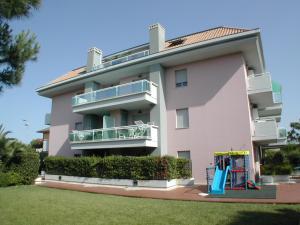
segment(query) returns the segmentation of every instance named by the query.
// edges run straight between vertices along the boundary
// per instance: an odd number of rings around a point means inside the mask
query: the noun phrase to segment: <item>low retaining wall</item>
[[[51,180],[69,182],[88,184],[110,185],[115,186],[127,186],[132,187],[134,186],[139,187],[160,188],[168,188],[177,186],[189,186],[194,185],[194,178],[187,179],[183,179],[161,180],[137,180],[137,182],[134,182],[134,180],[126,179],[107,179],[91,177],[81,177],[73,176],[55,175],[45,174],[45,179],[47,180]]]
[[[285,183],[289,183],[290,181],[290,176],[288,175],[262,175],[261,177],[263,185],[264,184],[268,184]]]

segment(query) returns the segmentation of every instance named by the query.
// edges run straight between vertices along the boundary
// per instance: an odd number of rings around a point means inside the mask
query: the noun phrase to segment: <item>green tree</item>
[[[300,122],[292,122],[290,125],[291,129],[288,133],[287,138],[288,142],[291,143],[296,143],[294,142],[299,143],[300,141]]]
[[[35,34],[34,34],[29,31],[24,31],[14,36],[8,22],[14,19],[21,19],[25,17],[30,17],[32,9],[37,9],[40,5],[40,0],[0,0],[0,93],[3,92],[3,87],[11,87],[15,85],[19,84],[22,79],[25,69],[25,63],[31,60],[33,61],[37,59],[37,55],[39,51],[39,44],[37,43]]]
[[[3,125],[1,123],[0,126],[0,162],[4,162],[5,163],[7,162],[14,156],[18,153],[26,151],[34,151],[31,147],[30,145],[27,145],[13,138],[9,138],[8,135],[8,134],[12,133],[10,131],[6,131]]]

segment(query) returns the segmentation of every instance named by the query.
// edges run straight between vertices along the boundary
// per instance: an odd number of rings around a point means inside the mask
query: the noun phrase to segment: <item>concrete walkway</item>
[[[206,193],[206,186],[180,187],[175,188],[166,190],[158,189],[152,189],[129,187],[104,186],[96,185],[83,184],[63,182],[55,181],[50,181],[48,180],[37,183],[36,185],[44,187],[62,189],[70,190],[93,193],[97,193],[114,195],[132,197],[137,197],[158,199],[187,200],[207,202],[224,202],[247,203],[257,203],[296,204],[300,204],[300,184],[281,184],[277,186],[277,192],[276,199],[244,199],[222,198],[209,198],[204,196],[200,196],[199,193]]]

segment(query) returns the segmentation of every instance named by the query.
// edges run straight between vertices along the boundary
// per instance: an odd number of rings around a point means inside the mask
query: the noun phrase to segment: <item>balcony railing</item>
[[[254,74],[249,76],[248,79],[248,91],[253,92],[257,92],[270,90],[271,92],[272,85],[270,73],[263,73],[261,74]]]
[[[287,137],[287,132],[286,128],[279,128],[278,131],[278,138],[281,139],[286,139]]]
[[[140,52],[128,55],[120,58],[114,59],[112,60],[101,64],[93,67],[92,71],[93,71],[105,68],[122,63],[133,60],[144,57],[149,55],[149,50],[145,50]]]
[[[73,143],[97,142],[108,141],[132,140],[141,139],[147,139],[156,140],[157,138],[157,128],[156,130],[154,125],[143,124],[145,125],[137,125],[117,127],[101,129],[86,130],[78,131],[72,131],[70,134],[70,142]]]
[[[112,87],[108,88],[101,89],[96,91],[90,92],[75,96],[72,99],[72,105],[74,106],[95,102],[110,99],[118,97],[124,96],[141,93],[146,92],[150,93],[151,91],[151,84],[152,83],[147,80],[139,80],[141,81],[137,81],[125,84]]]
[[[274,103],[282,103],[282,88],[281,84],[278,83],[274,81],[272,81],[272,85],[273,99]]]

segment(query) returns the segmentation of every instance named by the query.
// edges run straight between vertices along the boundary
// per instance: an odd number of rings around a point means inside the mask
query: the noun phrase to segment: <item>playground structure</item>
[[[213,194],[224,194],[226,190],[247,190],[248,187],[254,189],[258,189],[253,181],[248,180],[249,176],[249,151],[230,151],[226,152],[214,152],[214,166],[210,167],[206,169],[207,175],[208,193]]]

